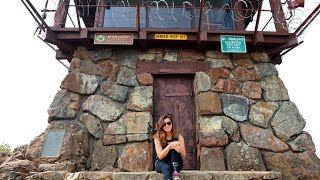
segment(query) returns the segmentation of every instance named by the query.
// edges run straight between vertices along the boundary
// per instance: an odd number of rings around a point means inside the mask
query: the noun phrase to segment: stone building
[[[311,136],[304,129],[306,122],[294,102],[290,101],[287,89],[279,77],[275,64],[281,63],[281,52],[289,47],[283,39],[289,38],[293,35],[275,23],[276,32],[254,31],[250,32],[243,29],[249,25],[248,20],[219,23],[218,29],[196,30],[192,28],[188,31],[164,29],[165,31],[145,29],[146,24],[139,24],[137,31],[126,29],[108,29],[109,26],[122,27],[125,23],[115,24],[106,22],[109,8],[105,9],[104,29],[94,29],[92,23],[99,25],[99,0],[96,5],[97,10],[93,13],[90,8],[85,10],[84,5],[77,7],[87,13],[80,15],[87,28],[71,29],[66,28],[60,23],[65,21],[69,1],[60,1],[55,18],[55,25],[46,31],[49,36],[45,40],[58,46],[57,58],[67,58],[70,63],[69,72],[64,79],[48,110],[48,126],[44,133],[35,138],[25,149],[0,166],[0,173],[5,177],[11,175],[5,172],[14,169],[20,177],[22,172],[26,173],[25,177],[45,179],[42,173],[29,174],[33,171],[39,172],[60,171],[62,173],[48,176],[67,176],[71,179],[91,178],[96,179],[116,179],[116,172],[150,172],[146,175],[140,173],[141,179],[156,179],[153,166],[155,153],[152,138],[155,123],[160,115],[168,113],[173,115],[174,125],[185,138],[187,154],[184,169],[193,171],[186,171],[185,180],[191,177],[194,170],[207,173],[201,174],[210,180],[213,176],[218,179],[219,172],[238,172],[236,177],[243,175],[243,179],[320,179],[320,159],[315,155],[316,150]],[[239,34],[240,29],[248,49],[243,53],[232,52],[224,53],[216,46],[220,41],[217,36],[223,34]],[[112,36],[113,40],[101,45],[96,41],[108,39],[108,35]],[[149,26],[161,27],[160,22],[151,21]],[[241,174],[246,171],[257,172],[249,175]],[[131,45],[127,45],[128,41],[127,36],[133,40]],[[83,174],[76,177],[75,172],[88,172]],[[96,14],[96,19],[90,19],[92,14]],[[100,34],[102,30],[110,34]],[[146,12],[140,9],[141,16]],[[275,173],[266,175],[269,170]],[[271,3],[271,8],[278,7]],[[119,46],[113,43],[124,43]],[[141,21],[147,20],[140,17]]]

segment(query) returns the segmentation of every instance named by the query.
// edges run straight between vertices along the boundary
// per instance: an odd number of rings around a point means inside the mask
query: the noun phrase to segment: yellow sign
[[[187,35],[185,34],[155,34],[154,37],[155,39],[164,40],[187,40]]]

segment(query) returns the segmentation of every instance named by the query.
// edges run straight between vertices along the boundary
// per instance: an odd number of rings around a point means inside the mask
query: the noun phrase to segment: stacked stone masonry
[[[219,51],[209,50],[205,53],[201,53],[188,49],[151,49],[147,51],[141,51],[133,49],[100,49],[89,51],[84,48],[78,48],[70,64],[69,72],[61,84],[61,89],[55,96],[48,110],[49,117],[46,131],[34,139],[27,148],[23,158],[12,157],[0,166],[0,175],[9,169],[5,168],[17,169],[19,163],[24,168],[26,172],[59,170],[71,172],[86,171],[103,171],[114,172],[121,171],[140,172],[153,170],[153,146],[152,141],[153,121],[153,75],[149,73],[136,73],[136,65],[139,61],[158,62],[201,62],[209,65],[209,70],[196,72],[194,76],[194,87],[196,114],[196,123],[198,166],[200,171],[273,171],[282,172],[282,179],[320,179],[320,161],[315,152],[315,148],[311,136],[303,130],[306,123],[295,104],[290,100],[287,89],[279,77],[276,67],[270,62],[267,54],[262,52],[253,52],[246,54],[223,54]],[[59,157],[41,157],[42,146],[49,130],[66,130]]]
[[[81,180],[85,179],[96,180],[130,180],[134,179],[141,180],[163,180],[163,175],[154,171],[146,172],[100,172],[94,171],[96,172],[91,171],[71,173],[58,171],[49,171],[45,172],[36,173],[26,179],[30,180],[41,179],[67,180]],[[249,179],[260,180],[281,180],[281,172],[263,171],[243,171],[239,172],[227,171],[181,171],[180,176],[181,180],[240,180],[245,180]]]

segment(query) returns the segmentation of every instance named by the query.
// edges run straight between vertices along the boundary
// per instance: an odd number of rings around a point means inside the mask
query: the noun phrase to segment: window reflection
[[[211,9],[211,10],[206,12],[205,10],[203,11],[202,18],[202,23],[201,29],[208,30],[234,30],[235,28],[235,26],[233,18],[233,11]],[[198,28],[199,22],[199,18],[195,19],[195,24]],[[199,17],[200,13],[200,9],[196,9],[196,16]]]
[[[199,24],[200,10],[200,1],[193,2],[192,0],[186,1],[179,0],[169,1],[162,0],[158,1],[154,1],[140,2],[140,28],[176,28],[191,29],[198,28]],[[235,29],[233,10],[231,10],[232,6],[228,0],[216,0],[212,1],[205,1],[204,4],[202,18],[201,29],[212,30],[210,29],[227,30],[231,30]],[[114,2],[108,1],[108,3],[105,7],[104,20],[104,27],[137,28],[138,25],[137,20],[138,15],[137,8],[134,1],[127,1],[126,3],[123,1],[117,0]]]
[[[104,26],[102,27],[115,27],[132,28],[136,28],[137,26],[137,16],[138,18],[137,12],[137,8],[135,7],[115,7],[107,6],[105,9],[104,22]],[[145,16],[146,18],[146,11],[144,7],[140,7],[140,27],[146,27],[145,22],[146,24]]]
[[[175,8],[173,11],[172,7],[170,8],[162,8],[150,7],[150,27],[153,28],[181,28],[190,29],[192,26],[193,17],[190,17],[190,10],[184,10],[181,8]]]

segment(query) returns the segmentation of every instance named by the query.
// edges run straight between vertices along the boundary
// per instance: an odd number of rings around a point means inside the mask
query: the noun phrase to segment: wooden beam
[[[139,33],[139,37],[138,41],[142,50],[147,50],[147,31],[146,29],[142,29],[137,33]]]
[[[86,28],[82,29],[81,29],[80,33],[80,37],[82,41],[82,42],[87,49],[90,49],[91,45],[92,46],[90,42],[89,34],[89,30]]]
[[[259,31],[255,33],[255,38],[253,40],[253,44],[256,45],[256,44],[265,42],[265,41],[264,37],[263,32]]]
[[[210,66],[208,63],[204,62],[151,62],[139,61],[137,64],[136,69],[136,73],[138,74],[142,73],[161,74],[194,74],[199,71],[207,72],[210,68]]]
[[[140,40],[147,40],[149,44],[149,42],[157,41],[158,42],[164,42],[161,40],[155,40],[154,35],[158,33],[170,33],[177,34],[182,33],[188,35],[188,41],[179,41],[182,42],[187,43],[191,42],[198,43],[198,36],[197,31],[193,29],[187,30],[175,29],[171,29],[167,31],[160,29],[159,30],[155,29],[146,29],[142,28],[140,32]],[[220,42],[220,35],[224,34],[225,35],[242,35],[246,37],[246,43],[253,43],[253,31],[229,31],[225,30],[217,31],[209,30],[203,33],[207,33],[207,44],[209,43]],[[273,44],[277,45],[281,44],[285,44],[286,41],[291,34],[287,33],[267,32],[263,32],[263,34],[257,34],[256,42],[262,44]],[[77,42],[81,39],[80,34],[77,28],[65,28],[61,29],[57,28],[52,29],[52,30],[57,38],[63,41]],[[89,32],[89,36],[90,40],[93,40],[95,33],[99,32],[114,33],[133,33],[136,41],[138,36],[136,28],[87,28]],[[202,41],[204,37],[204,34],[202,34]],[[170,40],[173,44],[175,41]]]
[[[47,33],[45,38],[44,41],[49,43],[54,44],[59,47],[60,51],[62,49],[65,51],[71,52],[73,53],[74,52],[76,48],[75,47],[70,45],[64,41],[59,39],[52,33]]]
[[[299,43],[300,42],[294,41],[290,41],[290,43],[281,45],[279,46],[274,47],[274,48],[267,51],[267,54],[271,55],[274,54],[278,54],[282,52],[284,50],[289,48],[293,48],[301,44],[303,41]]]
[[[207,31],[201,31],[200,33],[198,49],[200,51],[205,51],[206,47],[205,49],[206,46],[207,40]]]
[[[72,58],[72,55],[70,54],[66,54],[62,52],[59,50],[58,51],[57,49],[55,58],[58,60],[66,59],[70,62]]]
[[[270,62],[274,64],[281,64],[282,63],[282,59],[280,55],[281,54],[275,54],[277,55],[273,55],[270,59]]]

